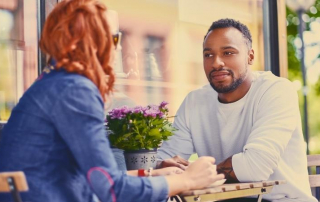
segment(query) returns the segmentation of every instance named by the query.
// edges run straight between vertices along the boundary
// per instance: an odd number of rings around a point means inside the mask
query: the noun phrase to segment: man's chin
[[[228,93],[232,91],[229,86],[221,85],[218,86],[211,83],[210,82],[211,87],[218,93]]]

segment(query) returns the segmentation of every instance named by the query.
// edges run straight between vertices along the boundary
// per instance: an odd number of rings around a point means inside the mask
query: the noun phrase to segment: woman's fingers
[[[219,174],[218,176],[215,163],[215,159],[212,157],[201,157],[193,163],[189,165],[185,172],[186,175],[191,188],[196,189],[200,189],[207,186],[216,181],[224,178],[224,175]]]
[[[214,176],[214,181],[216,181],[220,180],[225,179],[225,178],[224,174],[219,174]]]
[[[216,163],[215,162],[215,158],[208,156],[202,156],[204,157],[200,157],[199,160],[202,160],[210,162],[212,164]]]

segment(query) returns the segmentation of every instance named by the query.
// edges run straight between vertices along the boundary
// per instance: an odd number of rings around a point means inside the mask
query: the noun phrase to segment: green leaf
[[[135,140],[141,140],[143,137],[140,135],[136,135],[135,138]]]
[[[163,120],[158,118],[157,118],[153,120],[152,123],[154,125],[158,125],[163,123]]]
[[[173,133],[170,131],[163,131],[162,134],[164,137],[167,137],[172,135]]]
[[[159,129],[160,128],[154,128],[150,130],[149,133],[150,136],[160,136],[161,135]]]
[[[131,136],[133,133],[127,133],[123,135],[123,138],[127,138]]]

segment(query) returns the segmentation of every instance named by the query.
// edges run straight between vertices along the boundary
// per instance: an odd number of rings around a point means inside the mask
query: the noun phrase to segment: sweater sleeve
[[[75,170],[79,170],[86,178],[92,190],[98,197],[101,202],[128,201],[165,201],[168,194],[168,186],[164,177],[145,178],[128,176],[120,171],[117,166],[104,130],[104,113],[103,102],[99,93],[96,87],[87,83],[82,83],[71,85],[61,92],[59,99],[52,110],[51,115],[54,124],[59,134],[65,142],[72,153],[76,161]]]
[[[297,93],[290,82],[282,80],[281,82],[278,82],[269,87],[262,96],[257,106],[257,114],[250,134],[242,153],[240,153],[233,155],[232,162],[234,171],[237,177],[240,182],[251,181],[256,181],[267,180],[269,177],[277,167],[281,156],[284,152],[293,133],[293,131],[297,129],[297,122],[300,121],[300,116]]]
[[[189,126],[189,114],[190,106],[188,106],[188,105],[190,94],[189,94],[183,102],[178,110],[174,121],[173,126],[178,129],[178,130],[174,132],[174,135],[170,137],[168,141],[163,142],[162,146],[159,149],[157,154],[159,160],[164,160],[172,157],[178,155],[185,159],[189,159],[190,155],[196,152],[195,151],[194,147]]]

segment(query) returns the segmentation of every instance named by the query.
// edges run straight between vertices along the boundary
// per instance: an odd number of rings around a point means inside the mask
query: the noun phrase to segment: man
[[[188,165],[187,160],[191,154],[196,153],[200,156],[210,155],[216,158],[218,172],[224,173],[228,182],[241,182],[269,180],[286,180],[287,184],[274,187],[272,193],[264,196],[264,201],[283,202],[291,202],[304,201],[313,202],[317,200],[312,197],[308,180],[306,153],[303,139],[297,93],[291,84],[287,79],[276,77],[270,72],[252,72],[249,66],[253,64],[254,58],[251,35],[247,27],[239,22],[231,19],[222,19],[213,23],[204,39],[203,48],[203,61],[205,73],[210,84],[188,94],[178,111],[173,125],[178,129],[168,142],[164,142],[158,153],[160,161],[160,167],[173,166],[183,167]],[[250,201],[250,199],[238,199],[233,201]]]

